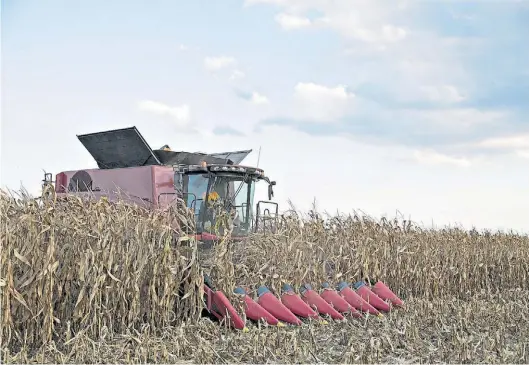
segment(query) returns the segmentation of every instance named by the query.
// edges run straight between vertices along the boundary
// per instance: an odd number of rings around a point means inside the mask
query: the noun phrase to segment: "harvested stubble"
[[[528,362],[529,344],[529,237],[512,234],[467,232],[459,229],[425,230],[413,226],[408,222],[375,221],[366,217],[333,217],[323,220],[315,214],[303,219],[298,215],[286,216],[277,234],[254,234],[241,244],[223,240],[203,259],[197,259],[196,244],[191,241],[175,242],[166,213],[150,212],[120,204],[94,203],[71,199],[65,205],[37,208],[34,201],[25,200],[16,204],[5,196],[2,200],[3,219],[7,219],[2,232],[2,346],[4,362],[251,362],[486,362],[519,363]],[[201,267],[207,267],[215,282],[230,295],[235,283],[252,288],[265,284],[278,291],[283,281],[296,285],[307,282],[317,286],[324,281],[354,280],[370,277],[379,277],[407,301],[408,309],[390,314],[383,322],[373,318],[323,326],[312,323],[299,328],[251,328],[250,334],[228,330],[205,319],[197,321],[199,308],[198,287],[201,283]],[[181,281],[185,283],[186,300],[176,298]],[[191,217],[171,215],[178,221],[184,222]]]
[[[98,339],[104,332],[121,333],[147,326],[152,334],[159,333],[166,326],[185,321],[199,320],[201,301],[198,290],[203,280],[197,259],[196,242],[177,239],[182,236],[169,225],[169,218],[186,225],[186,216],[152,211],[118,202],[111,204],[104,200],[94,201],[77,197],[69,197],[60,201],[48,200],[19,199],[2,192],[0,203],[2,210],[2,245],[1,260],[2,350],[15,351],[38,347],[52,340],[67,341],[80,334]]]
[[[146,332],[115,334],[104,331],[101,338],[93,339],[83,333],[66,344],[53,342],[39,349],[31,357],[24,353],[6,357],[4,362],[17,363],[227,363],[438,363],[527,363],[529,359],[529,304],[527,291],[511,291],[498,295],[478,295],[462,300],[457,299],[445,300],[439,299],[429,300],[416,298],[409,301],[409,311],[391,314],[382,321],[371,319],[366,322],[359,320],[325,326],[310,324],[301,328],[252,328],[248,334],[224,329],[206,319],[195,325],[183,325],[166,328],[162,336],[153,337]]]

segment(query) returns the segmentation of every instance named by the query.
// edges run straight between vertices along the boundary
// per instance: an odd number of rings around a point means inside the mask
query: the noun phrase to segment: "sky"
[[[2,63],[1,186],[17,190],[22,186],[38,195],[44,173],[97,167],[94,161],[75,136],[79,134],[135,126],[153,149],[168,143],[174,150],[212,152],[254,149],[243,164],[260,166],[275,182],[275,200],[286,210],[290,199],[298,210],[307,211],[315,201],[319,211],[350,213],[356,210],[377,217],[402,217],[426,226],[458,225],[467,228],[529,231],[529,0],[442,1],[288,0],[78,0],[6,0],[2,2]],[[258,198],[266,198],[266,185],[257,190]]]

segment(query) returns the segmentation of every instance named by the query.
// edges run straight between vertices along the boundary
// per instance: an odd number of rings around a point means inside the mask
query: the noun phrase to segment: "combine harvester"
[[[152,150],[135,127],[76,136],[96,161],[99,168],[59,172],[54,179],[51,173],[45,173],[44,185],[53,185],[57,197],[68,194],[87,196],[98,199],[104,197],[110,201],[124,200],[154,209],[167,208],[181,198],[195,213],[196,237],[202,249],[207,249],[220,238],[215,234],[216,212],[209,203],[212,199],[220,202],[223,210],[231,216],[232,239],[241,240],[251,232],[257,232],[260,226],[266,231],[266,223],[272,221],[277,224],[278,204],[271,201],[275,182],[266,177],[262,169],[239,165],[252,150],[209,154],[171,151],[167,145],[157,150]],[[403,307],[403,302],[383,283],[379,281],[372,286],[359,282],[352,284],[341,282],[334,288],[328,283],[323,284],[319,292],[306,283],[297,292],[289,285],[284,285],[281,293],[274,295],[266,286],[258,287],[256,301],[240,286],[233,291],[242,297],[245,307],[245,317],[253,321],[264,321],[272,326],[293,325],[302,325],[302,318],[323,321],[327,318],[334,320],[344,320],[347,316],[359,318],[367,314],[379,316],[395,307]],[[204,296],[205,308],[208,314],[236,329],[247,330],[246,323],[222,291],[216,290],[209,277],[205,275]],[[264,181],[268,186],[268,201],[259,201],[253,209],[255,185]]]

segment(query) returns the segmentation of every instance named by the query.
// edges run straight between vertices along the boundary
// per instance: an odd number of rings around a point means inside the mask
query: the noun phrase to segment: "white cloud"
[[[473,86],[469,79],[468,70],[464,69],[459,57],[458,51],[452,46],[443,45],[442,40],[432,35],[420,35],[409,39],[398,47],[390,48],[383,52],[378,52],[379,62],[378,67],[368,74],[372,81],[380,84],[384,84],[387,91],[391,92],[395,99],[402,102],[424,101],[446,103],[458,103],[468,98],[472,92]],[[391,78],[392,82],[388,83],[387,78]]]
[[[394,42],[404,39],[407,35],[407,31],[402,27],[390,23],[393,13],[404,10],[402,3],[386,3],[382,4],[366,0],[339,0],[335,1],[321,0],[246,0],[245,6],[257,4],[272,4],[282,8],[286,11],[276,16],[276,20],[284,29],[297,29],[312,26],[323,27],[333,29],[347,38],[354,39],[367,43]],[[313,21],[302,15],[310,10],[316,10],[324,14]]]
[[[379,53],[379,54],[387,50],[387,46],[383,44],[379,44],[381,45],[373,45],[370,47],[355,47],[345,48],[343,51],[344,55],[351,56],[359,57],[372,55],[374,53]]]
[[[390,42],[396,42],[406,38],[407,32],[402,28],[387,24],[379,27],[369,28],[345,23],[340,27],[345,36],[359,40],[371,44],[380,44]],[[327,24],[332,21],[327,20]]]
[[[225,68],[236,65],[237,62],[235,58],[226,56],[219,56],[217,57],[206,57],[204,60],[204,67],[209,71],[218,71]]]
[[[460,102],[466,99],[464,95],[458,90],[458,88],[452,85],[441,85],[437,86],[423,86],[419,88],[429,100],[434,102],[449,103],[455,103]]]
[[[247,0],[245,5],[269,4],[278,7],[281,13],[276,16],[276,21],[284,28],[301,30],[306,27],[333,30],[343,37],[345,52],[349,56],[348,61],[352,63],[351,68],[362,67],[362,72],[354,76],[357,80],[361,79],[367,83],[384,85],[386,93],[401,102],[428,101],[448,103],[457,103],[471,96],[474,91],[466,70],[462,66],[460,55],[476,48],[477,44],[469,45],[459,39],[454,38],[448,39],[418,26],[416,20],[420,13],[420,2],[399,1],[382,3],[368,0]],[[364,57],[371,57],[370,64],[362,64]],[[317,17],[308,18],[310,12],[320,13]]]
[[[520,157],[527,159],[529,159],[529,149],[525,150],[520,150],[515,153]]]
[[[405,29],[401,27],[394,26],[390,24],[385,24],[387,25],[383,25],[381,29],[382,39],[387,41],[394,42],[404,39],[406,37],[407,33]]]
[[[295,95],[301,98],[312,102],[313,101],[323,100],[328,101],[345,101],[355,96],[354,94],[347,92],[346,87],[342,85],[339,85],[335,87],[330,87],[313,83],[311,82],[306,83],[300,82],[295,87]]]
[[[403,112],[403,117],[420,122],[426,122],[431,127],[438,127],[445,130],[449,128],[452,130],[459,130],[464,131],[469,128],[474,128],[484,125],[502,122],[503,119],[507,117],[508,113],[501,111],[484,111],[473,108],[452,108],[448,109],[418,110],[408,110]]]
[[[460,12],[457,12],[452,10],[450,13],[453,19],[459,20],[470,21],[476,20],[476,18],[477,18],[475,14],[464,14]]]
[[[189,123],[190,119],[190,107],[185,104],[180,106],[172,107],[162,103],[150,100],[144,100],[139,102],[138,107],[140,110],[160,115],[165,115],[169,116],[174,119],[177,123],[181,125],[185,125]]]
[[[478,147],[493,149],[520,150],[529,149],[529,134],[522,134],[518,135],[514,135],[505,137],[499,137],[489,138],[485,139],[477,144]]]
[[[189,50],[189,47],[183,44],[180,44],[178,48],[181,51],[185,51]]]
[[[471,165],[471,163],[468,159],[464,158],[460,158],[454,157],[444,154],[429,150],[423,150],[421,151],[419,150],[414,152],[414,156],[417,161],[421,163],[438,165],[439,164],[448,164],[457,166],[462,167],[467,167]]]
[[[233,70],[230,76],[230,80],[234,80],[241,79],[245,77],[245,73],[240,70],[236,69],[234,70]]]
[[[351,102],[356,96],[352,93],[348,92],[346,87],[342,85],[334,86],[327,86],[318,84],[311,82],[299,82],[294,89],[294,101],[296,112],[296,116],[307,120],[330,121],[344,115],[347,110],[352,106]]]
[[[257,92],[253,92],[251,96],[250,101],[254,104],[268,104],[269,102],[268,98],[266,96],[262,95]]]
[[[280,24],[283,29],[289,30],[294,29],[298,29],[310,26],[311,22],[309,18],[299,16],[282,13],[276,15],[275,19],[278,24]]]

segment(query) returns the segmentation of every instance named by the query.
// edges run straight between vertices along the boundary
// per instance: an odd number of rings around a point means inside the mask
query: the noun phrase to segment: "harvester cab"
[[[231,164],[209,163],[203,160],[199,164],[187,165],[183,164],[174,166],[174,186],[176,191],[184,200],[189,208],[195,212],[195,219],[197,230],[205,240],[209,234],[221,232],[225,229],[220,227],[221,219],[231,228],[233,239],[241,238],[247,235],[252,230],[256,231],[264,218],[261,209],[263,205],[271,205],[276,209],[273,216],[277,216],[278,204],[271,201],[273,197],[273,187],[276,183],[265,176],[264,171],[258,168]],[[268,201],[258,201],[254,214],[254,199],[256,183],[267,182],[268,188]],[[265,210],[264,215],[270,216],[269,211]]]
[[[105,197],[111,201],[120,198],[154,208],[166,208],[172,206],[178,198],[183,199],[189,209],[194,211],[197,234],[200,241],[212,241],[225,231],[226,227],[230,228],[234,239],[246,237],[252,230],[271,229],[272,225],[267,225],[271,220],[277,222],[278,205],[272,201],[275,182],[266,177],[262,169],[239,165],[252,150],[236,151],[210,154],[175,151],[167,144],[156,150],[151,149],[143,137],[135,127],[86,134],[76,136],[96,161],[98,168],[62,172],[56,175],[56,180],[52,181],[51,174],[45,174],[44,185],[55,183],[55,193],[59,195],[66,193],[99,197]],[[259,201],[254,208],[255,186],[264,181],[268,186],[268,201]]]

